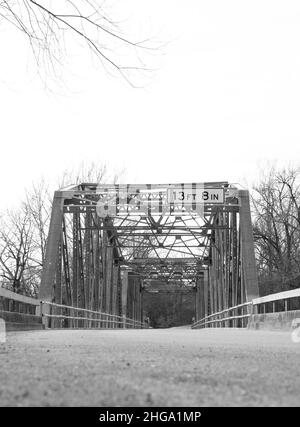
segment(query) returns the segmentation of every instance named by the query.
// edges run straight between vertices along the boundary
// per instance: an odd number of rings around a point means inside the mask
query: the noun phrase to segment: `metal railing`
[[[49,322],[48,327],[72,328],[102,328],[100,329],[109,328],[149,328],[147,323],[129,318],[124,315],[118,315],[76,307],[59,304],[46,301],[40,301],[40,310],[42,317],[48,319]]]
[[[209,327],[247,327],[249,319],[253,314],[285,312],[295,309],[300,309],[300,288],[277,293],[254,299],[251,301],[240,304],[209,315],[193,323],[191,327],[192,329]],[[297,299],[296,303],[294,307],[289,302],[294,299]]]
[[[36,307],[38,307],[40,303],[36,298],[25,296],[11,291],[5,288],[0,287],[0,310],[11,312],[15,312],[28,314],[32,314],[32,315],[36,314]]]
[[[17,330],[26,330],[43,329],[42,318],[38,314],[39,306],[40,304],[38,300],[34,298],[15,293],[5,288],[0,287],[0,318],[5,321],[6,330],[10,331]]]
[[[223,310],[209,315],[195,322],[192,326],[193,330],[194,328],[209,327],[215,324],[215,327],[230,326],[234,327],[238,326],[236,321],[240,319],[242,320],[250,318],[251,313],[249,313],[249,309],[252,305],[252,302],[245,302],[247,303],[240,304]]]
[[[298,289],[293,289],[288,291],[284,291],[279,293],[272,294],[254,299],[252,300],[253,306],[253,311],[255,314],[260,313],[264,313],[280,311],[288,311],[298,306],[292,307],[290,303],[292,299],[300,297],[300,288],[296,288]],[[299,306],[300,309],[300,303]]]
[[[147,323],[129,318],[124,315],[113,314],[60,304],[53,303],[48,301],[42,301],[38,299],[22,295],[0,287],[0,317],[3,316],[5,320],[10,319],[12,314],[18,315],[16,322],[21,323],[26,323],[29,328],[28,320],[31,322],[39,319],[43,319],[43,324],[47,327],[56,328],[97,328],[101,329],[108,328],[146,328],[150,327]]]

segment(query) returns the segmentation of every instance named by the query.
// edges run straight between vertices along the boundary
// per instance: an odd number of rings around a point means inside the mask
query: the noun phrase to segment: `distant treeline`
[[[165,328],[183,325],[187,325],[192,323],[192,319],[195,314],[195,304],[194,293],[192,292],[186,294],[178,293],[145,293],[143,299],[144,315],[149,317],[150,325],[155,328]]]

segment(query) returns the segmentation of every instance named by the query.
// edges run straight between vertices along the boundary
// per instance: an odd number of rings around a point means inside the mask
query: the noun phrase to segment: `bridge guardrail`
[[[91,328],[95,327],[100,328],[149,328],[147,323],[129,318],[124,315],[120,315],[112,314],[76,307],[59,304],[46,301],[40,301],[42,317],[49,320],[54,318],[54,327],[73,328]],[[99,326],[92,326],[97,325]]]
[[[7,330],[20,330],[43,329],[42,318],[40,315],[39,310],[40,303],[37,299],[19,294],[18,294],[0,286],[0,317],[5,321]]]
[[[77,328],[81,327],[86,328],[91,328],[95,327],[100,328],[148,328],[148,324],[128,317],[85,309],[66,305],[53,303],[48,301],[40,301],[39,299],[18,294],[0,286],[0,316],[6,323],[6,330],[20,330],[43,329],[51,324],[51,318],[53,327],[65,328],[63,327]]]
[[[39,301],[36,298],[30,297],[20,294],[13,292],[5,288],[1,287],[0,288],[0,297],[5,299],[12,300],[19,302],[23,304],[29,305],[33,305],[35,306],[39,305]]]
[[[215,326],[216,327],[228,326],[231,327],[247,327],[249,323],[249,319],[253,318],[253,316],[261,314],[278,313],[286,313],[293,310],[293,308],[289,302],[290,300],[300,297],[300,288],[294,289],[257,298],[256,298],[251,301],[240,304],[209,315],[193,323],[192,329]],[[233,312],[234,313],[228,317],[229,312]],[[300,310],[300,299],[298,303]]]
[[[275,303],[273,302],[280,301],[287,301],[292,298],[300,297],[300,288],[296,288],[298,289],[294,289],[278,293],[272,294],[254,299],[252,301],[253,305],[256,306],[262,304],[266,304],[270,302]],[[287,302],[285,304],[287,307]]]
[[[248,319],[252,315],[248,312],[244,313],[245,309],[247,309],[252,306],[252,302],[245,302],[247,303],[240,304],[209,315],[195,322],[192,326],[193,329],[196,328],[206,327],[213,324],[217,324],[216,327],[222,327],[224,322],[233,322],[234,326],[236,326],[236,321],[240,319]],[[229,312],[238,312],[235,314],[228,316]],[[218,317],[215,320],[214,317]]]

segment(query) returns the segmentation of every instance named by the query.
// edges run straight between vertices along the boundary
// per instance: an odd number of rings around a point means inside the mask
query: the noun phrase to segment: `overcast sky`
[[[133,89],[120,78],[112,78],[100,68],[95,68],[79,45],[74,44],[71,56],[67,58],[64,76],[68,89],[60,89],[56,86],[55,93],[45,90],[41,81],[35,75],[27,41],[20,32],[0,26],[1,65],[0,69],[1,165],[0,172],[2,187],[0,208],[7,207],[17,202],[26,187],[43,175],[52,182],[66,169],[76,167],[81,161],[105,163],[114,171],[125,169],[123,180],[129,183],[140,182],[194,182],[225,180],[232,182],[251,182],[256,179],[259,168],[276,161],[280,165],[300,165],[300,1],[271,1],[131,0],[114,3],[120,17],[123,13],[132,34],[152,33],[160,42],[168,42],[160,54],[149,58],[150,66],[159,66],[144,89]]]

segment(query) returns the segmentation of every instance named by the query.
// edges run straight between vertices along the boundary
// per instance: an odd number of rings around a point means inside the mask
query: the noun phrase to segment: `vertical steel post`
[[[122,314],[123,316],[127,316],[127,309],[128,291],[128,271],[126,270],[122,270],[121,279],[121,296]]]
[[[252,222],[251,221],[251,213],[250,209],[249,192],[246,190],[239,190],[238,194],[240,205],[240,224],[241,246],[242,264],[243,274],[245,289],[245,297],[246,301],[250,301],[255,298],[259,297],[258,281],[256,265],[254,245]]]
[[[209,312],[209,305],[208,307],[209,302],[208,287],[209,283],[208,270],[204,270],[203,277],[204,298],[204,317],[207,317]],[[205,326],[206,328],[206,323]]]
[[[48,236],[46,246],[45,259],[42,272],[41,284],[39,294],[39,299],[42,300],[52,302],[55,294],[55,286],[60,284],[56,283],[57,279],[57,266],[59,261],[61,241],[62,241],[62,233],[63,211],[64,197],[62,192],[56,191],[54,195]],[[46,305],[44,309],[45,314],[50,314],[50,306]],[[49,324],[49,318],[45,317],[44,317],[43,321],[46,328]]]

